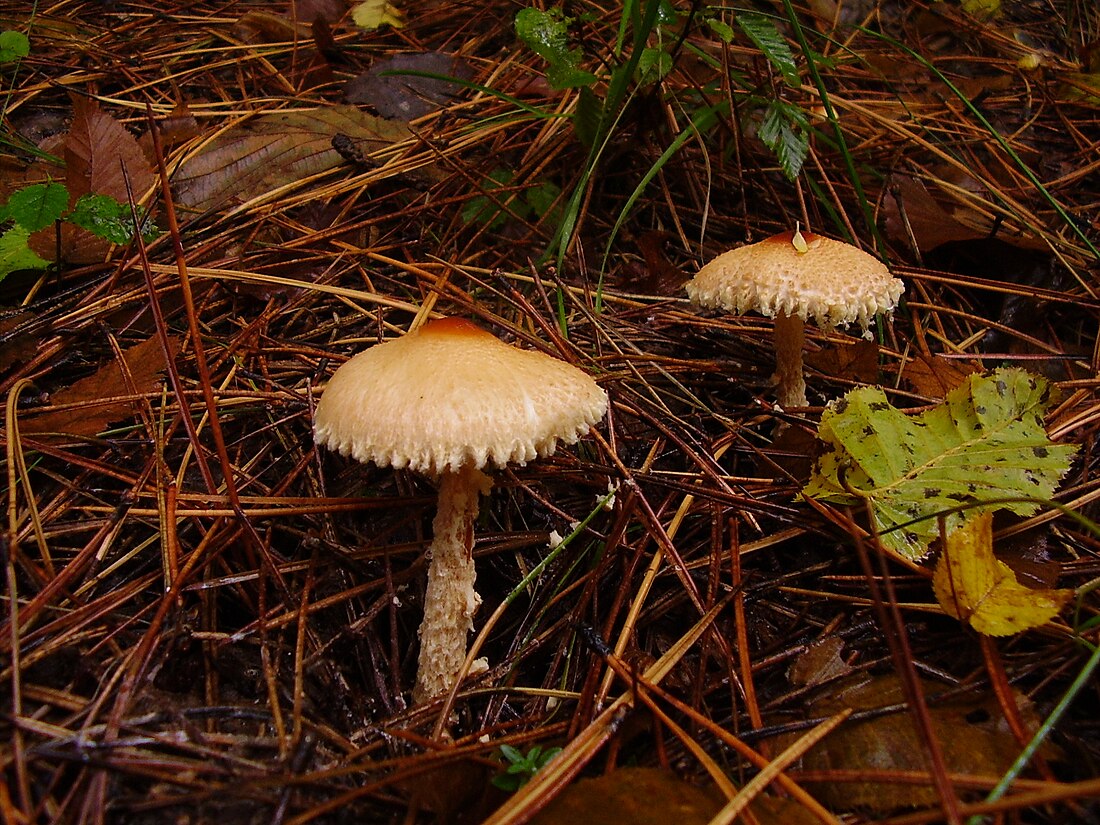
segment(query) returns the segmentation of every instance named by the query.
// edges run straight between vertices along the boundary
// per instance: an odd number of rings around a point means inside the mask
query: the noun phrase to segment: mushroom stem
[[[474,588],[475,570],[472,555],[473,531],[479,508],[479,495],[489,493],[493,481],[485,474],[471,465],[443,473],[440,479],[437,512],[433,521],[434,536],[429,549],[430,558],[424,613],[419,632],[420,642],[417,679],[413,694],[414,702],[420,704],[451,689],[466,657],[468,632],[473,628],[473,617],[481,601]]]
[[[776,314],[774,322],[774,339],[776,354],[776,368],[778,404],[783,409],[808,406],[805,381],[803,371],[804,321],[797,315],[788,315],[781,311]]]

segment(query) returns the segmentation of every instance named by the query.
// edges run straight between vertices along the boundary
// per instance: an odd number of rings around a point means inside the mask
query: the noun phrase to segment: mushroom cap
[[[800,253],[792,243],[794,232],[784,232],[754,244],[743,246],[719,255],[704,266],[685,287],[690,299],[703,306],[741,313],[754,310],[772,318],[779,313],[813,321],[826,328],[858,322],[866,333],[871,320],[877,313],[893,311],[904,289],[903,283],[892,276],[883,263],[876,258],[847,243],[806,232],[802,234],[809,249]]]
[[[519,464],[554,452],[559,441],[573,444],[605,415],[608,403],[607,393],[580,369],[538,351],[522,350],[505,343],[467,320],[450,318],[430,322],[418,330],[359,353],[335,371],[316,409],[315,441],[360,461],[411,469],[434,476],[468,466]]]

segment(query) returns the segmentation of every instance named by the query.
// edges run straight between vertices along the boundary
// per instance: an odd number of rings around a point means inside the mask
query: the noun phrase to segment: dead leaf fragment
[[[906,362],[901,372],[901,379],[918,393],[932,399],[943,400],[948,391],[962,384],[970,375],[983,372],[981,365],[976,362],[958,359],[948,359],[936,354],[930,356],[916,355],[910,360]]]
[[[962,526],[948,534],[943,551],[934,573],[933,584],[938,601],[947,613],[968,623],[980,633],[995,636],[1011,635],[1044,624],[1057,615],[1073,596],[1071,589],[1031,589],[1019,583],[1014,571],[993,555],[992,512],[983,512],[970,518]]]
[[[332,147],[333,137],[346,135],[367,155],[409,138],[411,133],[405,125],[369,115],[352,106],[334,106],[307,111],[290,111],[261,115],[240,126],[229,128],[185,160],[175,177],[178,204],[185,208],[201,212],[245,201],[340,165],[345,159]]]
[[[927,774],[926,749],[909,713],[904,709],[905,693],[896,674],[862,675],[823,687],[821,694],[806,709],[811,718],[827,717],[848,708],[865,712],[902,705],[897,712],[846,723],[802,757],[801,768],[807,771],[855,771],[861,776],[858,781],[828,781],[799,783],[826,805],[839,810],[885,812],[911,807],[935,806],[939,798],[930,778],[925,786],[876,780],[875,773],[915,772]],[[945,687],[923,679],[920,686],[930,701],[929,711],[934,735],[940,744],[948,772],[997,779],[1012,765],[1020,750],[993,692],[976,697],[937,701]],[[1014,695],[1028,730],[1034,730],[1039,722],[1025,695]],[[777,749],[790,744],[799,737],[795,733],[777,738]]]
[[[406,121],[413,120],[450,104],[462,88],[461,84],[442,78],[451,77],[467,81],[474,75],[468,64],[456,56],[439,52],[424,53],[399,55],[376,61],[368,71],[349,80],[345,88],[345,98],[351,103],[370,105],[383,117]],[[426,77],[422,74],[436,75],[440,77]]]
[[[819,351],[806,353],[805,359],[807,364],[826,375],[862,383],[876,383],[878,378],[879,364],[879,350],[877,342],[859,339],[851,342],[831,341]]]
[[[81,436],[94,436],[106,429],[112,423],[133,416],[134,406],[132,401],[118,399],[132,395],[135,390],[139,393],[153,392],[159,388],[159,375],[166,368],[159,340],[154,337],[123,351],[126,375],[115,360],[108,362],[92,375],[79,380],[68,387],[51,394],[51,407],[78,405],[72,408],[49,411],[20,420],[20,431],[25,434],[36,433],[63,433]],[[178,343],[170,338],[173,358],[178,350]]]
[[[597,778],[580,780],[568,788],[531,820],[532,825],[573,825],[577,823],[598,823],[602,825],[706,825],[721,809],[726,802],[716,790],[700,788],[680,779],[670,771],[654,768],[624,767]],[[751,813],[761,825],[803,825],[819,821],[792,800],[758,796],[750,805]]]
[[[845,642],[838,636],[828,636],[813,643],[796,658],[788,673],[788,679],[795,685],[812,687],[850,674],[853,669],[841,656]]]

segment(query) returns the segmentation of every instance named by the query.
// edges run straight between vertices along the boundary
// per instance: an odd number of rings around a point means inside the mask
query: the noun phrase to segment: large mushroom
[[[422,703],[453,687],[467,653],[467,635],[480,600],[474,588],[473,531],[481,495],[489,491],[493,483],[481,468],[518,464],[554,453],[558,442],[573,444],[606,414],[608,395],[584,371],[547,355],[509,345],[467,320],[448,318],[429,322],[416,331],[361,352],[336,370],[324,391],[315,416],[315,441],[360,461],[411,469],[438,480],[438,509],[434,520],[424,614],[420,630],[420,649],[414,701]]]
[[[781,408],[808,406],[803,369],[804,322],[811,321],[826,329],[858,322],[865,337],[870,337],[869,326],[875,314],[893,311],[905,287],[900,280],[893,277],[882,262],[850,244],[798,230],[784,233],[721,254],[704,266],[686,286],[689,298],[701,306],[742,313],[754,310],[773,318],[778,402]]]

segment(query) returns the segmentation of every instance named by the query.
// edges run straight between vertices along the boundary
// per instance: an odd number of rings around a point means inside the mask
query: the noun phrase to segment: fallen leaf
[[[64,143],[64,156],[66,164],[65,183],[74,201],[82,195],[88,193],[108,195],[122,202],[127,202],[127,177],[135,198],[139,198],[152,187],[154,180],[153,171],[136,138],[123,126],[103,111],[95,100],[73,96],[73,121]]]
[[[77,381],[71,385],[50,395],[50,406],[81,405],[72,409],[46,411],[20,420],[20,431],[25,434],[36,433],[63,433],[82,436],[94,436],[105,430],[112,423],[133,416],[134,404],[131,400],[116,400],[134,393],[156,392],[160,385],[159,375],[166,368],[159,342],[155,337],[124,350],[123,356],[133,389],[116,360],[108,362],[92,375]],[[178,349],[178,343],[170,338],[173,358]]]
[[[901,379],[919,394],[931,399],[942,400],[951,389],[962,384],[969,376],[983,371],[981,365],[973,361],[945,358],[937,354],[926,356],[918,354],[906,362],[901,372]]]
[[[989,233],[989,227],[980,224],[970,225],[960,220],[940,204],[921,180],[902,175],[895,175],[891,177],[883,209],[885,230],[892,239],[912,245],[917,253],[926,253],[944,243],[986,237]]]
[[[134,198],[140,200],[153,186],[155,179],[152,168],[137,139],[122,125],[101,109],[97,101],[73,95],[73,121],[67,134],[50,142],[46,150],[59,152],[65,160],[64,170],[44,164],[32,168],[27,177],[39,173],[62,183],[68,188],[70,209],[85,194],[106,195],[122,203],[128,203],[127,178]],[[111,246],[110,242],[66,221],[61,223],[61,258],[71,263],[90,263],[103,260]],[[32,233],[30,245],[35,252],[48,260],[53,260],[56,254],[56,235],[54,227]]]
[[[359,28],[370,31],[387,25],[397,28],[404,27],[404,16],[402,12],[386,0],[364,0],[352,8],[352,19]]]
[[[885,812],[912,807],[925,807],[937,804],[938,795],[930,780],[925,786],[875,780],[874,773],[928,772],[926,749],[909,712],[904,709],[905,694],[896,674],[862,675],[823,687],[807,708],[808,718],[828,717],[842,710],[870,711],[902,705],[901,710],[863,720],[846,722],[802,757],[801,768],[807,771],[843,770],[860,773],[859,781],[800,781],[806,789],[826,805],[842,811]],[[998,779],[1013,763],[1020,750],[993,692],[974,697],[935,701],[945,687],[922,679],[921,688],[930,701],[929,712],[932,730],[941,747],[948,772]],[[1014,694],[1026,726],[1033,731],[1038,725],[1036,714],[1025,696]],[[776,751],[798,739],[798,733],[777,737]]]
[[[812,687],[850,674],[853,668],[845,662],[841,656],[844,646],[844,640],[834,635],[826,637],[807,646],[806,650],[797,657],[788,672],[788,679],[793,685]]]
[[[816,352],[807,352],[805,358],[806,364],[826,375],[862,383],[877,383],[879,368],[879,350],[877,342],[859,339],[852,342],[830,342]]]
[[[968,623],[981,634],[996,636],[1005,636],[1043,625],[1057,615],[1073,596],[1073,589],[1031,589],[1019,583],[1014,572],[993,554],[992,513],[984,512],[970,517],[958,528],[948,533],[933,579],[934,591],[939,602],[948,614]]]
[[[1001,368],[988,375],[972,376],[948,393],[944,402],[911,417],[891,405],[880,387],[862,387],[831,403],[822,414],[817,437],[824,443],[803,495],[839,504],[867,507],[882,544],[914,561],[927,555],[931,542],[939,538],[941,519],[951,532],[967,517],[959,508],[960,503],[987,510],[1006,509],[1019,515],[1030,515],[1051,497],[1078,447],[1051,442],[1044,428],[1043,415],[1058,395],[1055,387],[1041,377],[1016,368]]]
[[[655,768],[623,767],[597,778],[583,779],[568,787],[531,820],[532,825],[573,825],[577,823],[591,823],[601,825],[706,825],[721,809],[726,801],[716,790],[701,788],[680,779],[669,771]],[[816,818],[792,800],[761,796],[750,804],[751,813],[761,825],[799,825],[818,822]]]
[[[246,201],[283,186],[338,166],[344,162],[344,157],[333,146],[334,137],[343,136],[351,141],[365,156],[409,138],[411,133],[405,125],[369,115],[352,106],[333,106],[307,111],[291,111],[261,115],[242,125],[227,129],[185,160],[175,176],[177,201],[181,207],[199,212],[223,207],[229,203]]]
[[[345,87],[345,96],[349,103],[370,105],[383,117],[406,121],[416,119],[451,103],[462,88],[461,84],[442,78],[451,77],[467,81],[474,75],[468,64],[456,56],[438,52],[423,53],[398,55],[376,61],[368,71],[351,79]],[[441,77],[426,77],[408,72],[431,74]]]

